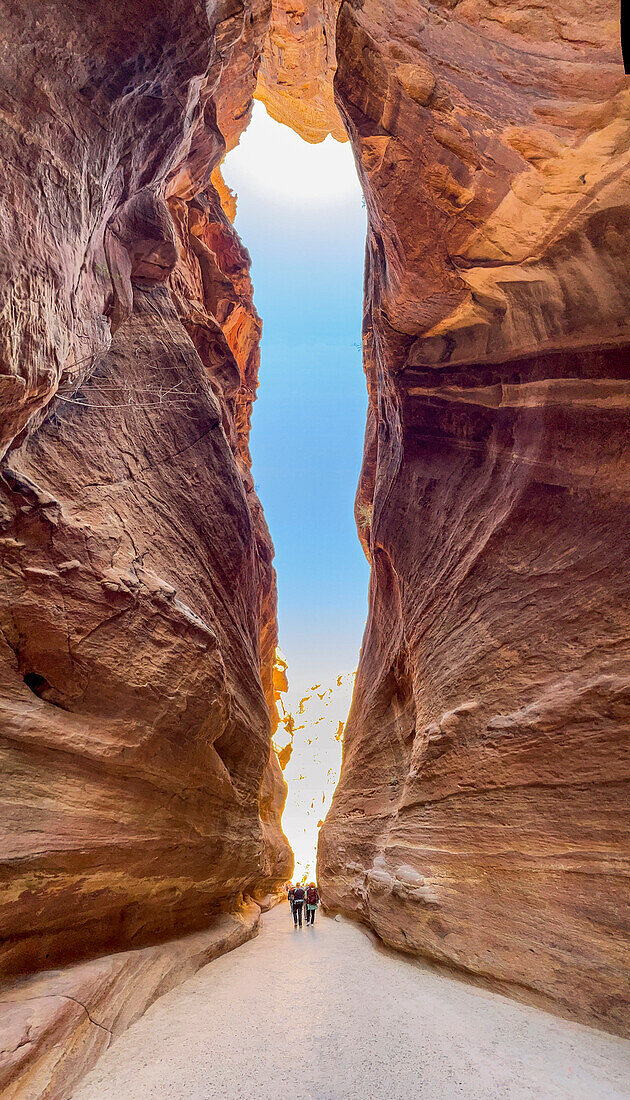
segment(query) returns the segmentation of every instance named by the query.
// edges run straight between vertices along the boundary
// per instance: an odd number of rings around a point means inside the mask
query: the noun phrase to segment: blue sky
[[[252,124],[226,159],[223,176],[237,195],[236,227],[250,252],[256,306],[263,320],[262,358],[258,399],[254,407],[252,438],[253,472],[275,545],[278,577],[280,645],[288,661],[291,695],[355,668],[366,616],[368,568],[355,532],[353,502],[360,467],[367,398],[360,353],[365,214],[350,145],[327,140],[317,146],[308,145],[290,130],[270,119],[261,103],[255,103]]]

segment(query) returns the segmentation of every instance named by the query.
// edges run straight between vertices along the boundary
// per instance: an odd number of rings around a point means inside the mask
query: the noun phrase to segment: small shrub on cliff
[[[357,510],[357,514],[358,524],[361,530],[367,531],[371,528],[373,507],[371,503],[359,503]]]

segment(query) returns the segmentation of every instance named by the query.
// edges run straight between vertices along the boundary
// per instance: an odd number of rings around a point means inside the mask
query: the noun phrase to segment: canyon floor
[[[209,965],[160,1000],[110,1048],[74,1095],[73,1100],[208,1100],[215,1097],[271,1100],[298,1095],[304,1100],[371,1100],[387,1096],[389,1100],[469,1098],[557,1098],[610,1100],[630,1097],[630,1043],[563,1019],[460,980],[428,966],[379,949],[357,925],[320,916],[314,928],[293,929],[286,904],[266,915],[260,936]]]

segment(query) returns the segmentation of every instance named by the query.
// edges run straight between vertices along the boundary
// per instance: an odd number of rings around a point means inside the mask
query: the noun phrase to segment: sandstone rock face
[[[247,257],[226,213],[230,205],[216,168],[246,124],[264,42],[258,95],[311,142],[340,131],[330,83],[356,153],[369,210],[364,346],[371,407],[356,511],[372,570],[370,611],[337,795],[320,839],[320,871],[327,903],[366,920],[389,943],[543,995],[585,1019],[624,1031],[630,990],[622,922],[628,899],[628,619],[625,551],[630,527],[627,489],[629,94],[619,60],[616,2],[542,4],[394,0],[292,5],[251,3],[125,0],[5,2],[0,11],[12,47],[2,57],[0,385],[0,619],[3,782],[0,851],[0,965],[5,973],[34,970],[92,952],[133,946],[200,926],[247,892],[263,899],[291,872],[290,855],[278,822],[285,789],[269,743],[274,714],[275,590],[271,543],[249,470],[248,431],[257,380],[260,322],[253,307]]]
[[[88,960],[63,969],[28,976],[3,989],[0,1022],[0,1089],[3,1100],[66,1100],[73,1095],[77,1084],[110,1045],[158,998],[221,955],[239,946],[258,933],[260,922],[260,907],[249,901],[230,913],[221,914],[211,927],[165,943]]]
[[[336,96],[355,148],[369,212],[364,336],[370,406],[357,508],[361,535],[372,565],[369,617],[345,741],[341,782],[320,837],[319,872],[326,904],[368,922],[387,943],[544,996],[584,1020],[628,1032],[630,992],[628,939],[630,665],[628,647],[628,374],[630,93],[621,68],[616,4],[503,4],[342,2],[337,29]]]
[[[274,553],[249,470],[248,430],[257,381],[260,322],[253,308],[248,257],[223,210],[210,176],[247,121],[268,14],[263,3],[199,5],[188,0],[124,0],[120,4],[4,3],[1,22],[12,43],[3,56],[1,248],[3,274],[0,421],[3,457],[0,487],[0,615],[3,800],[1,819],[0,967],[4,973],[34,970],[94,952],[133,946],[199,927],[247,893],[258,896],[274,891],[291,870],[291,855],[278,823],[286,788],[270,748],[273,658],[276,642]]]
[[[339,0],[272,0],[270,21],[257,82],[256,95],[265,105],[271,117],[292,127],[304,140],[317,144],[331,134],[339,141],[347,141],[347,134],[334,100],[333,79],[336,64],[335,35]]]

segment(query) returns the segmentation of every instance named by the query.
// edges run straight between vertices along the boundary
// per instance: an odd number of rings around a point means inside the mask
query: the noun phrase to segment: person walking
[[[297,927],[299,922],[299,927],[302,928],[302,916],[305,897],[305,889],[299,884],[293,889],[293,909],[294,927]]]
[[[314,925],[315,913],[320,901],[320,896],[315,883],[311,882],[307,888],[305,901],[306,905],[306,924]]]
[[[289,902],[291,917],[294,913],[293,901],[294,895],[294,887],[290,882],[288,885],[287,896]]]

